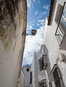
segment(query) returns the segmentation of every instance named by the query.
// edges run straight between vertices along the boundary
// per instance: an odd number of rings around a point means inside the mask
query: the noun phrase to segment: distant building
[[[48,64],[46,56],[46,53],[43,48],[44,48],[44,45],[41,45],[41,49],[37,52],[34,53],[34,57],[31,68],[32,74],[32,87],[48,87],[48,80],[47,75],[46,72],[47,74],[46,69]]]
[[[27,64],[26,66],[23,66],[23,70],[25,77],[25,87],[32,87],[32,77],[31,66]]]

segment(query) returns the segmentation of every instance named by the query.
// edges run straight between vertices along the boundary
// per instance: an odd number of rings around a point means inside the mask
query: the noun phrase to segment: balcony
[[[66,50],[66,3],[65,1],[61,15],[61,17],[59,21],[55,35],[57,39],[58,43],[60,47],[60,49]]]

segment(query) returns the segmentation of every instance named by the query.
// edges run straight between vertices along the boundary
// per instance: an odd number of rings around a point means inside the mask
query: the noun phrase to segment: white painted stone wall
[[[66,87],[66,63],[62,61],[62,56],[63,58],[62,54],[64,54],[65,55],[65,59],[66,57],[66,50],[64,50],[60,49],[60,47],[57,41],[55,34],[57,27],[57,23],[56,25],[55,19],[57,8],[59,2],[63,7],[63,5],[65,1],[66,0],[57,0],[55,10],[53,14],[53,16],[52,20],[53,18],[52,23],[49,27],[47,24],[47,20],[46,18],[46,22],[44,34],[44,43],[46,46],[48,51],[48,55],[50,63],[51,70],[52,70],[54,65],[57,64],[59,66],[61,73],[62,71],[62,76],[64,83],[65,87]],[[53,80],[53,85],[54,85],[54,81]],[[51,77],[50,79],[52,79]],[[50,73],[51,73],[51,72],[50,71]],[[54,86],[53,86],[53,87],[54,87]]]
[[[23,71],[25,76],[25,87],[32,87],[32,84],[30,84],[30,71],[31,67],[28,65],[27,65],[23,67]],[[29,66],[29,71],[27,71],[27,66]]]
[[[22,61],[24,48],[25,41],[25,37],[23,36],[22,35],[23,32],[26,32],[26,24],[27,12],[26,1],[24,0],[19,0],[18,2],[14,0],[6,1],[8,0],[3,1],[5,0],[0,0],[0,4],[1,4],[0,8],[4,7],[2,8],[4,9],[0,9],[2,10],[2,15],[0,12],[0,16],[1,15],[5,17],[1,20],[0,18],[0,87],[16,87],[17,81],[19,77],[19,71],[21,71],[20,69]],[[18,10],[17,12],[17,8],[18,6]],[[14,7],[14,8],[12,7],[13,5]],[[17,2],[17,6],[16,4]],[[4,12],[5,10],[5,14]]]
[[[39,87],[39,82],[43,80],[44,79],[46,79],[47,83],[48,86],[48,78],[45,70],[40,71],[38,59],[39,60],[41,56],[42,58],[43,53],[41,48],[39,51],[34,53],[34,56],[31,68],[32,74],[32,87]]]
[[[18,87],[25,87],[25,76],[23,72],[24,71],[21,71],[21,75],[19,81]]]
[[[31,69],[32,73],[32,87],[35,87],[35,59],[33,58]],[[37,72],[37,74],[38,74],[38,73]]]

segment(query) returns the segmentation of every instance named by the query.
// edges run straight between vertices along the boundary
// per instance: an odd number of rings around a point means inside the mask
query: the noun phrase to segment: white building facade
[[[42,47],[41,45],[41,50],[39,52],[35,52],[34,54],[34,58],[33,60],[31,69],[32,73],[32,87],[66,87],[66,0],[51,0],[51,3],[49,16],[50,17],[46,18],[46,21],[44,33],[44,41]]]
[[[49,81],[49,86],[52,87],[66,87],[66,0],[51,0],[51,4],[49,18],[46,19],[46,23],[44,33],[44,44],[47,50],[47,56],[49,57],[47,57],[49,60],[47,68],[47,73]]]
[[[21,73],[22,62],[24,49],[25,42],[25,38],[27,38],[23,35],[22,34],[22,33],[26,33],[27,16],[27,4],[26,0],[7,0],[3,1],[5,0],[0,0],[0,87],[15,87],[17,86],[20,79]]]
[[[25,87],[32,87],[32,77],[31,66],[27,64],[27,65],[23,67],[23,71],[25,76]]]
[[[45,59],[46,53],[43,48],[46,46],[42,45],[41,44],[41,49],[39,51],[34,53],[34,59],[33,60],[31,69],[32,73],[32,87],[48,87],[48,78],[46,70],[48,62],[46,61],[48,61],[46,57]]]

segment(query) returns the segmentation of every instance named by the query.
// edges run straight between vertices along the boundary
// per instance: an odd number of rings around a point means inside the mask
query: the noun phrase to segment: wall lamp
[[[26,36],[30,35],[35,36],[37,32],[37,30],[33,29],[32,29],[31,33],[22,33],[22,35]]]

